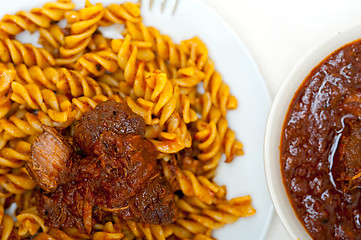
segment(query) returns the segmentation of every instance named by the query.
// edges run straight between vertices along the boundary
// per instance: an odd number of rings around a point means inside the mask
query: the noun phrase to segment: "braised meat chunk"
[[[108,101],[101,103],[92,111],[86,112],[81,119],[79,123],[76,127],[74,138],[76,142],[82,150],[86,155],[92,155],[94,151],[93,149],[93,145],[101,134],[105,131],[111,131],[117,134],[135,134],[143,136],[145,131],[145,123],[144,119],[140,116],[131,111],[127,105],[123,104],[119,104],[114,101]]]
[[[34,142],[31,147],[31,158],[25,165],[32,178],[37,181],[38,185],[46,192],[50,192],[56,189],[58,185],[65,183],[68,179],[68,174],[72,165],[72,157],[74,153],[72,146],[67,139],[58,133],[56,129],[44,125],[43,127],[44,131]]]
[[[166,182],[164,178],[157,174],[154,178],[149,181],[145,188],[141,189],[139,193],[133,197],[128,201],[129,205],[130,211],[134,217],[130,218],[140,222],[149,222],[153,224],[167,224],[172,223],[175,219],[176,213],[176,209],[174,203],[174,198],[172,194],[168,194],[172,191],[170,185]]]
[[[342,184],[342,188],[345,192],[361,186],[361,127],[361,123],[357,119],[345,120],[345,127],[341,137],[339,143],[337,150],[335,154],[333,169],[333,174],[337,181],[340,181]]]
[[[72,167],[64,173],[69,181],[61,181],[51,193],[45,188],[37,192],[38,211],[40,215],[50,227],[77,227],[80,231],[89,233],[95,223],[100,222],[103,217],[114,214],[125,220],[131,219],[136,221],[154,224],[168,224],[174,222],[177,216],[177,210],[172,189],[170,185],[162,174],[161,166],[157,162],[157,151],[154,145],[148,140],[144,138],[145,128],[145,123],[143,118],[133,113],[129,107],[124,104],[108,101],[99,105],[92,111],[85,114],[79,122],[75,129],[74,140],[84,153],[77,153],[71,149],[72,158],[68,158],[68,162],[64,161],[64,165]],[[39,137],[34,145],[46,144],[47,138]],[[52,154],[52,144],[47,148],[47,154]],[[37,160],[36,151],[31,158]],[[29,165],[29,170],[33,171],[33,165]],[[56,139],[60,138],[59,133]],[[41,157],[46,159],[45,155]]]

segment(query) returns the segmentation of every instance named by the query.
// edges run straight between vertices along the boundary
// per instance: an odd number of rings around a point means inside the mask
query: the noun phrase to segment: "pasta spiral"
[[[111,42],[113,52],[117,54],[117,56],[108,52],[106,55],[105,52],[100,52],[99,58],[95,60],[99,67],[98,73],[93,70],[87,70],[93,74],[98,75],[102,74],[106,70],[112,72],[116,71],[119,66],[124,72],[125,79],[130,86],[134,80],[135,74],[137,55],[137,46],[130,46],[130,36],[128,35],[122,40],[112,40],[112,44]],[[82,64],[83,69],[87,64]],[[112,63],[117,65],[115,66],[111,65]],[[100,70],[104,69],[103,72]],[[109,67],[111,66],[114,68]]]
[[[62,68],[58,70],[59,75],[59,79],[57,81],[57,88],[59,92],[68,93],[70,93],[72,97],[77,97],[81,96],[90,97],[97,95],[101,95],[102,93],[102,89],[100,85],[93,79],[89,77],[84,77],[79,73],[75,71],[66,69],[67,68]]]
[[[152,131],[151,137],[157,139],[151,139],[151,140],[158,150],[163,153],[172,153],[177,152],[191,145],[191,136],[184,121],[180,117],[178,112],[176,111],[177,105],[178,88],[174,88],[171,82],[164,73],[157,71],[147,74],[144,76],[135,75],[135,81],[127,84],[133,84],[134,95],[138,97],[136,102],[129,97],[125,101],[132,110],[143,117],[147,125],[154,125],[148,129],[148,136],[150,131]]]
[[[2,238],[3,239],[9,239],[11,233],[13,229],[14,223],[14,219],[13,221],[12,217],[7,214],[6,215],[4,211],[5,199],[7,198],[0,198],[0,235]]]
[[[57,25],[50,25],[49,27],[45,28],[38,28],[40,36],[39,39],[39,43],[48,51],[54,56],[58,56],[59,52],[58,51],[59,47],[64,45],[65,39],[65,34],[63,30]]]
[[[26,105],[34,110],[41,110],[45,113],[47,113],[52,120],[59,122],[66,122],[72,110],[71,103],[65,95],[57,95],[52,91],[48,89],[40,89],[37,84],[32,84],[22,85],[16,82],[12,82],[12,88],[13,92],[11,98],[15,102]]]
[[[0,29],[5,32],[11,35],[15,35],[25,30],[32,32],[36,30],[40,27],[45,28],[49,27],[53,21],[59,21],[63,19],[66,11],[72,10],[76,5],[70,1],[66,0],[59,0],[56,2],[52,2],[46,3],[43,7],[39,8],[33,8],[30,12],[22,11],[17,12],[15,15],[5,15],[0,22]]]
[[[60,58],[56,59],[57,65],[62,65],[71,64],[75,62],[82,54],[90,42],[92,35],[96,30],[99,22],[102,18],[104,13],[103,5],[99,3],[93,6],[89,1],[86,1],[85,8],[81,9],[78,14],[79,20],[73,23],[70,28],[70,35],[65,37],[64,42],[64,46],[60,47],[59,50]]]
[[[0,177],[0,185],[2,190],[1,195],[1,197],[8,197],[12,195],[13,194],[19,194],[23,193],[28,190],[31,190],[35,188],[36,184],[27,174],[26,170],[23,168],[18,169],[20,170],[14,170],[14,172],[10,172],[5,174],[1,174]]]
[[[20,86],[22,85],[26,88],[31,88],[35,85],[29,85],[34,84],[42,87],[40,88],[48,89],[52,91],[56,91],[63,94],[69,94],[73,97],[77,97],[82,96],[91,97],[97,95],[107,94],[111,94],[109,88],[107,84],[100,83],[90,77],[84,76],[77,71],[64,68],[56,68],[50,67],[43,69],[37,66],[33,66],[28,69],[23,63],[14,67],[16,71],[17,75],[15,77],[15,85],[14,89],[17,89],[22,94],[26,94],[24,89]],[[47,91],[36,87],[42,92]],[[15,95],[13,101],[15,101],[16,96]],[[19,102],[23,103],[20,99]]]
[[[39,231],[40,227],[44,233],[48,231],[48,227],[45,226],[45,224],[44,220],[39,217],[35,207],[31,207],[33,208],[26,209],[22,211],[18,216],[17,214],[17,221],[16,225],[18,225],[19,231],[18,229],[18,234],[23,237],[32,236],[34,236]]]
[[[43,88],[46,88],[55,91],[57,90],[56,85],[53,79],[59,78],[58,77],[58,72],[52,67],[48,67],[43,69],[38,66],[34,66],[28,67],[24,64],[19,64],[15,66],[14,65],[14,70],[16,70],[17,75],[16,73],[15,81],[23,85],[30,84],[35,84]]]
[[[136,223],[136,222],[129,220],[127,222],[126,220],[125,230],[129,231],[130,232],[127,237],[130,239],[138,238],[147,239],[152,239],[161,240],[165,239],[171,235],[173,234],[172,229],[168,226],[164,226],[149,224]]]
[[[8,140],[16,138],[24,138],[30,135],[35,135],[38,131],[36,124],[31,124],[30,121],[31,116],[28,112],[24,110],[20,110],[7,118],[4,118],[0,119],[0,125],[1,127],[4,131],[3,138],[4,140]]]
[[[1,54],[0,58],[2,62],[7,63],[11,61],[15,64],[19,64],[23,63],[28,66],[36,65],[42,68],[55,65],[55,61],[53,56],[46,50],[42,48],[38,48],[30,44],[23,44],[17,40],[7,38],[0,40],[0,48]]]
[[[127,3],[117,4],[111,4],[104,9],[104,15],[100,23],[101,26],[108,26],[115,23],[119,24],[123,24],[128,21],[133,22],[141,22],[139,5],[133,4],[135,3],[125,2]]]
[[[116,71],[118,68],[116,55],[113,53],[109,51],[97,51],[99,52],[95,52],[87,53],[81,56],[77,62],[75,68],[80,71],[83,75],[87,75],[91,74],[95,76],[99,76],[104,74],[106,70],[107,71],[111,73]]]
[[[16,73],[14,70],[0,69],[0,119],[7,115],[11,108],[12,103],[11,103],[10,99],[10,95],[8,92],[11,86],[11,84],[15,78]]]
[[[219,202],[211,205],[211,206],[205,204],[201,202],[196,198],[188,197],[178,202],[178,206],[182,211],[186,212],[187,218],[192,222],[194,221],[206,228],[213,229],[217,229],[221,227],[225,224],[233,223],[240,217],[249,216],[253,214],[255,210],[250,206],[250,196],[245,196],[243,197],[235,198],[228,201],[226,200],[219,200]]]
[[[227,116],[226,115],[227,109],[233,109],[237,107],[237,102],[234,96],[230,95],[229,91],[229,87],[223,82],[219,73],[215,71],[211,76],[210,80],[208,82],[206,86],[205,84],[205,89],[208,93],[209,92],[212,103],[214,106],[219,108],[223,117]]]
[[[96,52],[109,49],[111,48],[111,40],[107,38],[105,38],[102,34],[98,33],[94,33],[90,42],[88,46],[88,47],[91,52]]]
[[[231,162],[235,156],[239,155],[243,155],[243,144],[236,139],[236,135],[234,131],[229,128],[228,127],[228,123],[226,119],[225,118],[221,118],[217,123],[218,131],[221,141],[224,153],[225,153],[226,157],[226,162]]]

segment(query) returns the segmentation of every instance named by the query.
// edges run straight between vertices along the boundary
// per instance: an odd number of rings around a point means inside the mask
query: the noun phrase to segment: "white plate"
[[[252,57],[240,39],[219,15],[200,0],[179,0],[175,14],[171,16],[171,4],[166,5],[164,13],[160,13],[160,1],[155,1],[151,10],[148,9],[149,3],[144,0],[141,11],[145,25],[157,27],[161,33],[169,35],[176,44],[182,40],[198,36],[205,42],[209,50],[210,57],[214,60],[216,69],[221,74],[223,79],[230,87],[231,93],[237,97],[239,105],[237,110],[229,111],[228,116],[229,126],[237,132],[237,137],[244,145],[245,155],[237,158],[230,164],[220,164],[216,180],[217,184],[226,184],[229,198],[251,194],[252,204],[257,211],[254,216],[241,219],[235,223],[227,225],[223,228],[215,231],[214,236],[219,239],[244,239],[255,240],[264,238],[273,212],[272,204],[268,192],[264,173],[263,154],[263,143],[266,120],[271,103],[270,97],[263,79]],[[39,6],[48,1],[42,0],[10,0],[1,2],[0,17],[7,13],[14,13],[19,10],[27,10]],[[100,1],[92,0],[92,3],[101,2],[105,4],[124,1],[112,0],[104,0]],[[85,1],[75,0],[74,3],[82,3]]]

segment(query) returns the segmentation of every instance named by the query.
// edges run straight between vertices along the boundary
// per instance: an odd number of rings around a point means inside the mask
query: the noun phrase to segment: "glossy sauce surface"
[[[333,53],[312,70],[296,93],[291,103],[284,123],[281,142],[281,165],[284,183],[291,202],[299,218],[313,239],[361,239],[361,204],[360,200],[361,194],[361,181],[357,174],[361,172],[361,41],[357,41],[344,46]]]

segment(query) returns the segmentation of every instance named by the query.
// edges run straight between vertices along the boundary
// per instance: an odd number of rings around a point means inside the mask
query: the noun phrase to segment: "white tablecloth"
[[[290,0],[203,0],[222,16],[241,38],[255,59],[267,85],[272,99],[275,96],[282,82],[292,68],[303,55],[312,47],[331,35],[345,29],[361,24],[361,0],[349,0],[345,1],[335,0],[304,0],[300,1]],[[275,211],[265,240],[278,239],[276,240],[290,239]]]

